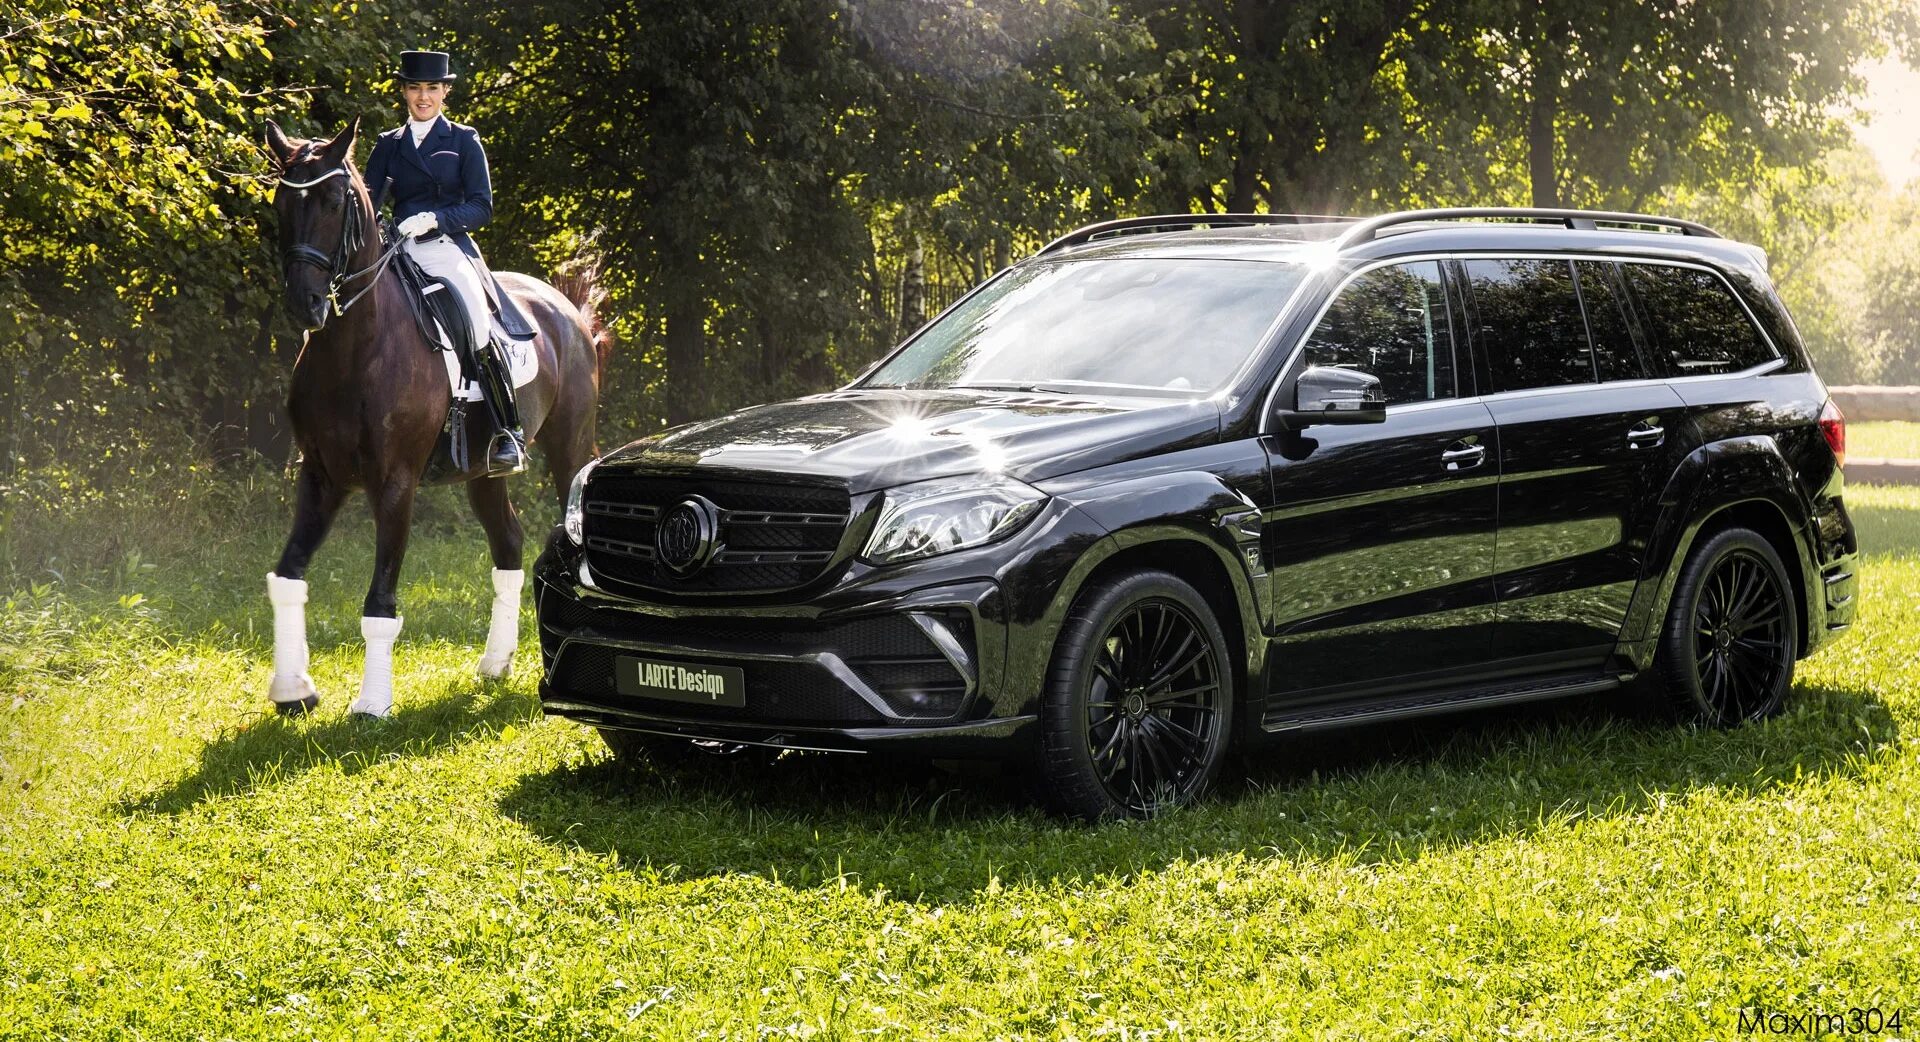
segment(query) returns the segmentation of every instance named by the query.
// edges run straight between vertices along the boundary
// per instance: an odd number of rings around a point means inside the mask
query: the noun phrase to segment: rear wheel
[[[1087,820],[1151,816],[1198,799],[1218,773],[1229,746],[1234,701],[1232,675],[1223,633],[1204,599],[1187,583],[1165,572],[1151,571],[1120,577],[1084,592],[1065,622],[1054,654],[1042,708],[1044,799],[1057,811]]]
[[[1713,726],[1728,727],[1774,715],[1781,710],[1791,683],[1797,649],[1798,619],[1786,569],[1771,544],[1751,529],[1731,528],[1717,533],[1694,551],[1681,572],[1661,638],[1657,670],[1670,709],[1684,719]]]

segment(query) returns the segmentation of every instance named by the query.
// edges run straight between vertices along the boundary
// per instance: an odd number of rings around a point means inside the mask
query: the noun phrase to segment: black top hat
[[[408,50],[400,53],[400,67],[394,78],[404,82],[451,82],[457,77],[449,71],[449,56],[446,52],[432,51]]]

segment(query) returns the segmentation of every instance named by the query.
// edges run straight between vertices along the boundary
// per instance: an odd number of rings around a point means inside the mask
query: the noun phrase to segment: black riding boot
[[[511,378],[500,352],[490,344],[482,350],[479,368],[482,375],[482,390],[496,428],[486,452],[486,473],[490,478],[520,473],[526,469],[525,439],[514,397]]]

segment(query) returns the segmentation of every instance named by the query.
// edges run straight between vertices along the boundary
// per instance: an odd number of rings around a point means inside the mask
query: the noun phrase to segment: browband
[[[347,174],[347,170],[344,166],[335,168],[311,180],[303,182],[292,182],[283,177],[280,182],[281,187],[300,189],[307,188],[337,176],[343,176]]]

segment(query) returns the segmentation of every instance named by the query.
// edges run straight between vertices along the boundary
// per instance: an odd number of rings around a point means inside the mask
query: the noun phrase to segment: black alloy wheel
[[[1060,810],[1080,818],[1149,817],[1195,800],[1217,775],[1228,745],[1233,704],[1231,677],[1222,632],[1205,602],[1191,586],[1167,573],[1147,572],[1125,577],[1084,594],[1065,623],[1052,668],[1043,720],[1048,800]]]
[[[1690,558],[1678,584],[1662,638],[1661,670],[1672,704],[1683,717],[1714,726],[1731,726],[1772,716],[1781,709],[1791,683],[1798,643],[1797,609],[1780,556],[1764,538],[1749,529],[1735,528],[1718,532]]]

